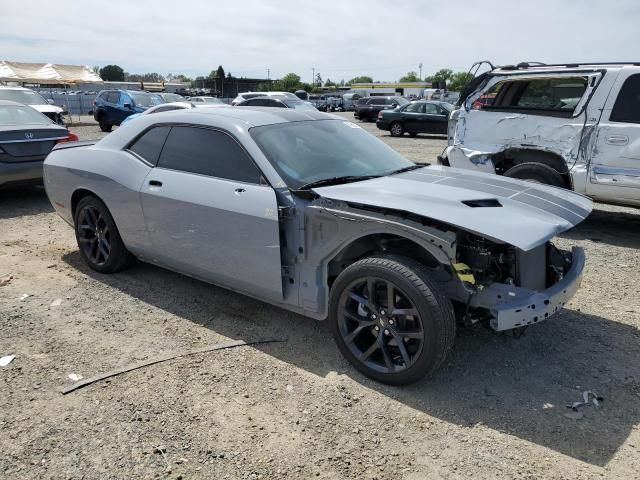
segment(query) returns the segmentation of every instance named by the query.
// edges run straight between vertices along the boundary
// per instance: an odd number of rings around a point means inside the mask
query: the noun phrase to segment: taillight
[[[473,110],[481,110],[483,107],[483,103],[479,100],[477,100],[473,102],[471,108]]]
[[[72,142],[79,141],[79,137],[75,134],[73,132],[69,132],[67,137],[63,139],[61,139],[56,142],[57,144],[62,143]]]
[[[378,114],[377,118],[380,119],[384,118],[383,117],[383,113],[381,110]]]

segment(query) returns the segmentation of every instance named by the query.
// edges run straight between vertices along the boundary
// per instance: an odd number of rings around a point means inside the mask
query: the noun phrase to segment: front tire
[[[76,208],[74,219],[76,238],[82,258],[89,267],[101,273],[114,273],[130,265],[134,257],[127,250],[120,236],[119,232],[111,215],[105,204],[95,196],[90,195],[81,199]]]
[[[102,132],[111,132],[112,128],[112,126],[107,120],[106,115],[102,114],[103,115],[100,115],[98,120],[99,126]]]
[[[540,183],[562,188],[566,188],[566,186],[562,176],[558,171],[548,165],[532,162],[527,162],[515,166],[508,170],[504,175],[506,177],[519,179],[536,183]]]
[[[400,122],[396,121],[397,122],[393,122],[390,126],[390,130],[391,136],[395,137],[399,137],[403,135],[404,133],[404,128],[402,124]]]
[[[331,330],[339,349],[354,367],[366,376],[380,382],[392,385],[402,385],[412,383],[434,372],[442,363],[453,344],[455,333],[455,320],[452,305],[429,278],[424,268],[418,263],[408,258],[397,256],[365,258],[349,266],[338,276],[331,289],[329,322]]]

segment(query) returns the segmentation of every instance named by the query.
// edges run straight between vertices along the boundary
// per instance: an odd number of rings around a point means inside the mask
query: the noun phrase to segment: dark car
[[[391,110],[405,105],[409,103],[409,101],[402,97],[393,96],[381,97],[368,97],[367,101],[362,104],[358,104],[357,108],[354,112],[354,116],[362,121],[368,121],[375,120],[379,112],[383,110]]]
[[[379,129],[389,131],[393,137],[397,137],[402,136],[405,132],[413,136],[419,133],[446,134],[449,114],[452,110],[453,106],[444,102],[428,101],[417,101],[406,104],[398,109],[379,112],[376,124]]]
[[[94,118],[99,123],[101,131],[106,132],[111,131],[113,125],[120,125],[125,118],[136,113],[140,113],[151,107],[166,102],[157,94],[152,94],[147,92],[126,90],[104,90],[99,93],[94,102],[95,107],[93,112]]]
[[[41,183],[43,176],[43,161],[57,143],[72,141],[77,141],[78,137],[63,126],[55,124],[50,118],[30,107],[13,101],[0,100],[0,187]]]
[[[264,96],[251,98],[235,105],[239,107],[253,106],[283,108],[287,108],[301,110],[306,110],[317,111],[317,109],[309,102],[284,96],[275,96]]]

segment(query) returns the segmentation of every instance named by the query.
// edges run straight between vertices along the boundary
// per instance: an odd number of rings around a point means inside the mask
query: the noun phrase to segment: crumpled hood
[[[491,239],[507,243],[526,251],[532,249],[578,224],[588,216],[592,209],[592,201],[586,197],[563,189],[487,174],[440,166],[430,166],[396,175],[340,185],[314,188],[315,192],[326,198],[357,204],[379,207],[408,212],[443,222]]]

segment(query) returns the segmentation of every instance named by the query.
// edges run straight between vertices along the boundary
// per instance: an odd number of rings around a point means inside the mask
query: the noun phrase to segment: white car
[[[288,92],[246,92],[242,93],[239,93],[237,97],[232,101],[231,105],[234,106],[238,105],[240,103],[252,98],[267,96],[284,96],[289,97],[293,99],[299,99],[295,94]]]
[[[195,106],[202,106],[203,104],[214,105],[225,105],[222,101],[215,97],[207,96],[192,96],[194,97],[189,97],[187,101],[191,103]]]
[[[639,64],[609,63],[591,64],[531,65],[524,63],[515,66],[497,67],[475,78],[462,95],[459,108],[450,115],[448,129],[448,147],[440,162],[448,166],[496,174],[569,189],[606,203],[640,206],[640,68]]]
[[[46,100],[43,96],[36,92],[27,88],[19,87],[0,86],[0,100],[4,100],[11,101],[27,105],[33,108],[46,116],[59,125],[64,125],[63,116],[65,113],[63,109]]]

